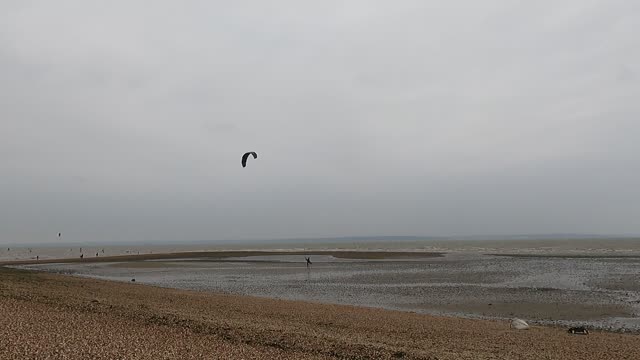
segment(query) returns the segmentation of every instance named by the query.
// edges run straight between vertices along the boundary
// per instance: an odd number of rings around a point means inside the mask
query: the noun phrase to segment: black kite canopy
[[[243,168],[246,167],[247,160],[250,154],[251,155],[252,155],[254,159],[257,159],[257,155],[256,152],[246,152],[242,157],[242,166]]]

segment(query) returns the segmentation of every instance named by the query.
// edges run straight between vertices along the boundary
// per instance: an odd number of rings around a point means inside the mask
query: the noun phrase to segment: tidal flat
[[[21,266],[26,268],[93,278],[130,282],[132,278],[138,283],[170,288],[304,301],[362,306],[438,315],[488,319],[506,319],[516,317],[538,324],[565,326],[582,325],[617,332],[640,332],[640,257],[596,253],[591,256],[558,256],[554,254],[537,254],[533,256],[502,254],[487,254],[475,251],[457,251],[445,253],[396,251],[386,256],[364,252],[335,253],[310,250],[306,252],[235,252],[217,256],[215,252],[187,257],[183,255],[133,261],[111,261],[79,263],[60,263]],[[310,256],[312,263],[309,268],[305,265],[305,256]]]

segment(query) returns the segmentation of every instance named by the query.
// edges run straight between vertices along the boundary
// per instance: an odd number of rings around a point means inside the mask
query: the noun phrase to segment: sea
[[[81,253],[88,257],[97,255],[102,256],[207,251],[242,250],[285,251],[326,250],[389,251],[469,252],[507,254],[586,255],[640,255],[640,238],[625,238],[603,239],[596,238],[580,239],[546,239],[490,240],[410,239],[387,237],[371,241],[364,238],[346,239],[298,239],[274,240],[218,241],[191,243],[144,244],[74,243],[59,243],[26,245],[3,245],[0,241],[0,261],[38,259],[57,259],[79,257]]]

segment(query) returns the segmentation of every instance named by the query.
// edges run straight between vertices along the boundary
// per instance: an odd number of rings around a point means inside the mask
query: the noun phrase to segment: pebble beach
[[[507,322],[446,317],[352,306],[325,304],[163,288],[133,283],[116,282],[5,268],[0,268],[0,359],[324,359],[328,358],[357,359],[611,359],[640,359],[640,343],[637,335],[595,331],[587,336],[567,334],[566,329],[558,327],[534,326],[527,330],[512,330]]]

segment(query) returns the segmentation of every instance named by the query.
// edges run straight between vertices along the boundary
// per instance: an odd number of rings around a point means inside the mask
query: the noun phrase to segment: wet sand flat
[[[320,304],[159,288],[132,283],[114,282],[11,269],[0,268],[0,359],[44,359],[49,358],[92,359],[198,359],[205,358],[304,359],[341,358],[364,359],[568,359],[640,359],[640,344],[638,336],[595,331],[590,336],[573,336],[558,328],[534,327],[527,331],[510,330],[506,322],[441,317],[405,312],[337,305]]]
[[[134,277],[138,283],[181,289],[372,307],[440,315],[492,319],[522,318],[530,322],[567,326],[582,326],[624,332],[640,332],[640,259],[600,257],[578,258],[493,256],[475,253],[437,254],[420,252],[390,253],[363,252],[359,254],[332,252],[210,252],[184,258],[168,255],[159,259],[133,258],[140,261],[97,262],[25,265],[25,268],[111,280],[128,281]],[[313,264],[309,269],[305,265],[305,256],[311,256]]]

